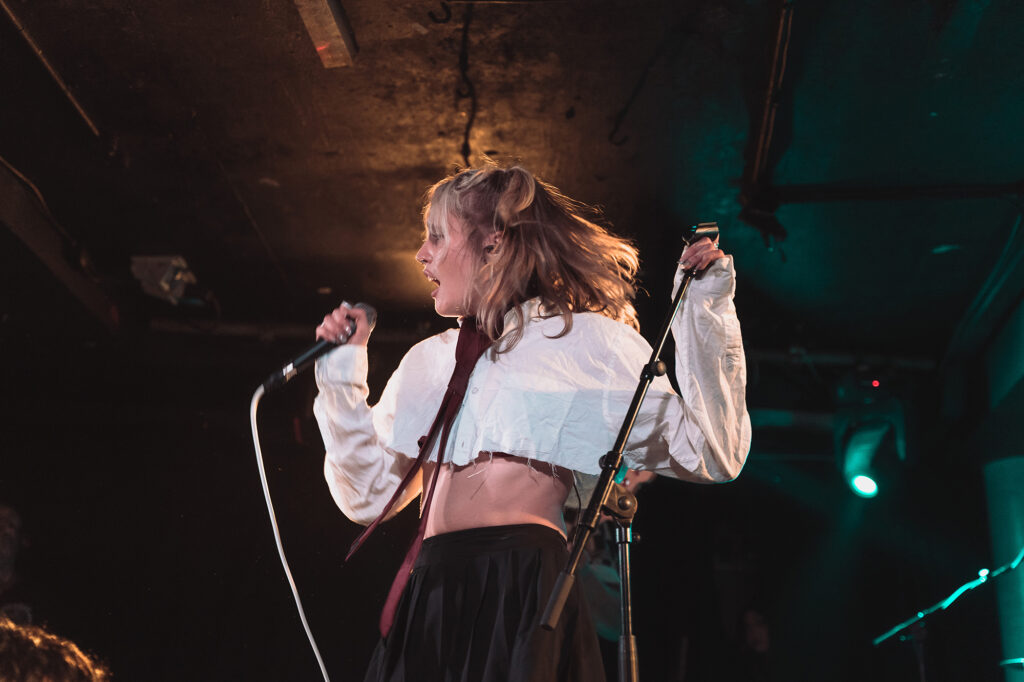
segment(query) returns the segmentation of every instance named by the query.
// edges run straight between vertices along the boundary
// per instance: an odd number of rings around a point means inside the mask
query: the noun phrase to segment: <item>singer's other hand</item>
[[[316,338],[336,341],[342,336],[347,334],[352,321],[356,322],[356,330],[347,341],[347,345],[366,345],[370,334],[370,326],[367,319],[365,309],[351,306],[347,303],[343,303],[324,317],[323,321],[316,329]]]
[[[694,269],[698,272],[702,271],[716,260],[724,258],[726,254],[719,248],[717,242],[713,243],[709,238],[705,237],[684,248],[681,256],[679,262],[685,269]]]

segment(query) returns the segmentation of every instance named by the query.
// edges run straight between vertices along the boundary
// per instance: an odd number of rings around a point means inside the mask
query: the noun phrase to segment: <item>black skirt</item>
[[[574,586],[555,631],[542,630],[539,623],[556,580],[568,557],[565,541],[554,529],[532,524],[469,529],[425,539],[408,584],[400,600],[391,631],[376,647],[365,678],[366,682],[602,682],[605,678],[597,638],[586,605]]]

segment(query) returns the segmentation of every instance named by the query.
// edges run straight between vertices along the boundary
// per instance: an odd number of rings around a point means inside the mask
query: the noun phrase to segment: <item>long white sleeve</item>
[[[681,396],[674,394],[664,378],[655,381],[649,391],[627,446],[627,460],[633,468],[650,469],[666,475],[702,482],[730,481],[740,473],[750,447],[751,429],[745,401],[746,368],[739,323],[734,307],[735,275],[730,257],[715,262],[700,279],[692,281],[672,326],[676,346],[675,370]],[[624,347],[621,352],[624,358],[650,354],[650,347],[644,342],[638,348]]]
[[[348,518],[357,523],[368,525],[381,513],[413,461],[409,456],[384,446],[374,425],[374,421],[393,421],[394,415],[387,410],[387,405],[380,406],[377,416],[367,405],[368,388],[367,383],[368,362],[366,346],[342,346],[316,362],[315,373],[319,393],[314,402],[314,411],[326,450],[325,475],[330,491],[337,505]],[[393,509],[395,514],[420,492],[420,483],[417,479],[409,487]]]

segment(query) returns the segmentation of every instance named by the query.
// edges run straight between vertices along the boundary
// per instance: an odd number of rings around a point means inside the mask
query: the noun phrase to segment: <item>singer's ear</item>
[[[491,254],[500,243],[501,235],[499,231],[495,230],[488,235],[484,240],[484,245],[483,249],[486,254]]]

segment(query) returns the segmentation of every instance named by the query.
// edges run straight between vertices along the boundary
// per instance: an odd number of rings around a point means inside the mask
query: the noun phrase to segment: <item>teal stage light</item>
[[[845,482],[853,493],[862,498],[874,498],[879,496],[881,486],[889,492],[899,463],[907,462],[907,439],[903,403],[892,393],[898,382],[889,380],[892,374],[881,376],[876,369],[866,367],[852,370],[839,381],[836,387],[836,411],[833,427],[836,462]]]
[[[856,494],[862,497],[869,498],[876,496],[878,492],[878,484],[869,476],[862,474],[854,476],[849,482],[852,489]]]

